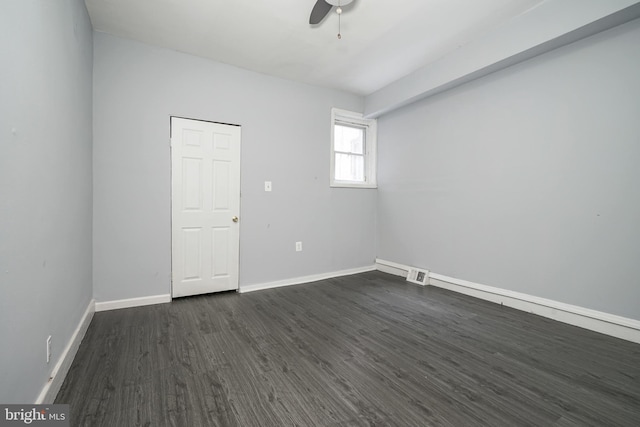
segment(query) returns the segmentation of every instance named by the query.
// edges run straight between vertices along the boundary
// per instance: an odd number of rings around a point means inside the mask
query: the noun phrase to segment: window
[[[376,119],[364,119],[361,114],[333,108],[331,112],[332,129],[331,142],[331,175],[330,186],[335,187],[345,187],[376,188]]]

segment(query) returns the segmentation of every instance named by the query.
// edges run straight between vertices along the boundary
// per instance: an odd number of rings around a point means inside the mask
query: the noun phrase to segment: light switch
[[[265,181],[264,187],[266,192],[271,192],[272,190],[272,182],[270,181]]]

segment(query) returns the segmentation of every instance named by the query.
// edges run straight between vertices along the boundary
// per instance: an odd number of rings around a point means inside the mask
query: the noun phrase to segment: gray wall
[[[640,21],[636,20],[379,118],[378,256],[383,259],[427,268],[441,274],[633,318],[640,319],[640,89]]]
[[[94,47],[94,289],[97,302],[170,293],[170,182],[169,117],[173,115],[242,125],[242,175],[240,284],[249,285],[374,264],[376,190],[329,189],[329,170],[330,107],[362,111],[362,99],[342,92],[314,87],[274,78],[173,51],[153,47],[96,32]],[[264,180],[273,181],[273,193],[264,193]],[[294,241],[303,241],[303,252],[295,253]]]
[[[0,88],[0,251],[0,403],[22,403],[35,401],[78,324],[92,297],[91,273],[92,183],[91,143],[92,135],[92,30],[83,0],[67,0],[51,1],[26,0],[3,2],[0,17],[0,51],[2,55]],[[52,361],[46,365],[46,337],[53,336]]]

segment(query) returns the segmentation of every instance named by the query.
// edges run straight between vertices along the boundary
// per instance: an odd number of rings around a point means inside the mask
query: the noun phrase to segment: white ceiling
[[[318,25],[312,26],[307,22],[315,0],[85,0],[95,30],[203,57],[266,74],[316,85],[344,90],[362,95],[367,95],[428,64],[539,4],[545,0],[357,0],[342,9],[342,40],[337,40],[338,18],[334,10]]]

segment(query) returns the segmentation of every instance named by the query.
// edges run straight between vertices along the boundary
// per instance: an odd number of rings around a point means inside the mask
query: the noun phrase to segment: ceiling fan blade
[[[309,20],[309,24],[315,25],[321,22],[329,12],[333,6],[324,0],[317,0],[317,1],[312,10]]]

